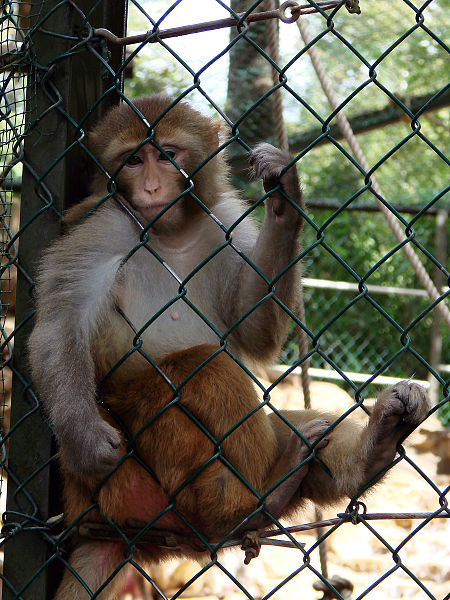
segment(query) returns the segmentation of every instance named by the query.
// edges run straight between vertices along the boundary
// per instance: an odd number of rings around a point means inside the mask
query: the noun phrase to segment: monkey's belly
[[[164,528],[181,531],[186,531],[186,527],[180,519],[171,511],[164,512],[169,504],[169,498],[159,485],[146,473],[137,472],[133,469],[123,469],[126,463],[103,485],[98,496],[98,502],[101,512],[111,518],[119,525],[141,526],[155,519],[151,526],[159,529]],[[189,518],[183,510],[184,515]],[[131,475],[130,470],[134,471]]]

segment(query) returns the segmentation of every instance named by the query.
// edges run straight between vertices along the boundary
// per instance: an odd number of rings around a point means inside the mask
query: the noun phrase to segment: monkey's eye
[[[168,156],[173,159],[175,158],[176,154],[177,153],[173,150],[165,149],[165,153],[160,152],[158,156],[158,160],[166,161],[170,161],[169,160],[167,157]]]
[[[137,166],[141,164],[142,163],[142,159],[138,156],[136,155],[132,155],[127,159],[126,164],[129,166]]]

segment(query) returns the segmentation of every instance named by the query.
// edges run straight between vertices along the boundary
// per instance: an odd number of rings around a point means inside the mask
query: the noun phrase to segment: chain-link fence
[[[218,436],[209,420],[183,410],[189,425],[213,442],[211,455],[164,500],[156,517],[123,526],[98,515],[100,491],[108,488],[108,479],[95,482],[85,505],[61,523],[62,493],[52,429],[30,376],[27,343],[35,318],[35,278],[42,251],[72,225],[62,215],[88,195],[93,171],[102,170],[108,185],[96,208],[118,201],[117,181],[128,157],[111,174],[86,142],[86,133],[112,106],[126,102],[137,115],[133,99],[142,93],[171,92],[177,102],[184,98],[223,124],[218,154],[227,152],[235,183],[249,199],[238,220],[264,220],[264,202],[270,194],[247,180],[248,150],[261,140],[289,147],[299,169],[307,204],[322,194],[332,202],[319,202],[302,214],[304,242],[287,266],[269,278],[233,240],[238,222],[224,223],[196,195],[197,175],[207,171],[210,155],[185,172],[168,156],[184,177],[185,190],[172,200],[189,197],[201,214],[207,214],[223,238],[214,251],[198,260],[178,282],[175,293],[137,324],[116,305],[118,316],[133,333],[124,358],[140,353],[150,365],[161,358],[141,346],[143,337],[167,314],[177,322],[176,300],[189,307],[202,322],[219,355],[229,357],[262,394],[257,412],[275,413],[304,403],[326,410],[334,399],[316,397],[309,377],[330,375],[348,391],[353,402],[339,404],[337,422],[367,412],[377,380],[414,377],[432,388],[433,405],[424,426],[439,414],[448,419],[448,277],[445,246],[448,207],[445,182],[448,88],[445,76],[444,0],[379,2],[356,1],[287,3],[279,9],[272,2],[135,2],[51,0],[22,1],[6,0],[1,3],[1,94],[2,208],[1,325],[3,354],[1,418],[3,536],[0,545],[4,558],[2,597],[39,600],[54,597],[63,573],[71,572],[78,586],[73,598],[109,598],[105,584],[127,572],[118,597],[178,597],[184,594],[270,598],[317,597],[311,586],[313,577],[326,598],[349,598],[352,586],[346,579],[329,577],[325,550],[339,554],[341,571],[355,584],[353,598],[450,598],[445,553],[448,482],[432,465],[401,445],[389,469],[405,486],[390,503],[377,510],[376,493],[359,502],[365,484],[327,519],[319,513],[303,512],[293,522],[315,521],[288,529],[275,513],[268,520],[280,529],[246,541],[248,555],[267,544],[249,567],[236,566],[222,548],[243,543],[240,530],[205,537],[196,520],[179,513],[177,498],[207,467],[220,461],[248,489],[251,484],[222,450],[231,432],[246,427],[247,414]],[[202,299],[189,296],[190,282],[203,269],[224,298],[231,283],[210,266],[226,251],[265,283],[264,292],[240,313],[223,306],[233,316],[224,329],[202,311]],[[290,328],[275,369],[256,370],[233,350],[233,334],[266,302],[289,314]],[[120,550],[114,567],[94,590],[83,579],[82,570],[68,564],[70,552],[82,538]],[[195,555],[202,549],[202,564],[193,567],[183,581],[166,582],[160,566],[139,563],[140,549],[151,547],[157,553],[180,547]],[[151,495],[159,478],[139,456],[139,440],[158,423],[169,405],[182,406],[183,390],[197,370],[176,385],[166,407],[155,407],[133,435],[121,428],[128,441],[126,458],[139,463],[145,471]],[[338,536],[357,523],[356,534],[389,559],[376,571],[359,578],[358,559]],[[151,227],[143,225],[122,255],[121,268],[139,249],[173,275],[170,259],[151,242]],[[292,310],[277,295],[277,284],[300,261],[305,279],[301,302]],[[58,346],[42,347],[42,370],[52,391],[59,384],[49,366]],[[412,564],[412,548],[423,543],[422,557],[434,547],[429,576]],[[155,531],[159,517],[176,513],[184,526],[178,531]],[[265,513],[271,494],[254,492],[256,501],[246,516]],[[168,432],[168,454],[183,452],[183,434]],[[292,383],[294,406],[288,405],[286,388],[300,371],[304,394]],[[409,529],[400,535],[380,525],[393,519]],[[112,232],[98,231],[88,242],[98,248]],[[317,455],[314,447],[301,464],[311,466]],[[219,576],[199,591],[198,583],[218,572]],[[410,479],[424,495],[416,503]],[[154,144],[152,123],[146,123],[149,145]],[[442,432],[443,463],[449,434]],[[132,504],[124,481],[122,502]],[[79,315],[69,308],[65,318],[75,321]],[[319,532],[313,541],[305,535],[309,529]],[[441,541],[425,542],[429,532]],[[194,448],[185,450],[198,462]],[[269,186],[280,192],[280,180]],[[246,343],[257,346],[257,334]],[[115,407],[102,403],[112,416]],[[281,55],[274,46],[279,35]],[[84,225],[83,211],[75,219]],[[62,306],[54,306],[55,321]]]
[[[329,333],[328,352],[333,354],[337,363],[343,366],[343,370],[358,373],[370,373],[376,371],[395,350],[385,338],[373,336],[372,331],[382,332],[385,321],[381,315],[378,325],[376,314],[369,320],[364,309],[357,314],[340,318]],[[305,302],[308,307],[308,320],[312,331],[320,330],[320,324],[329,320],[358,288],[351,278],[342,273],[343,281],[328,280],[333,265],[316,250],[305,258]],[[428,297],[425,291],[419,287],[405,257],[401,254],[395,256],[396,264],[392,277],[387,274],[382,285],[373,284],[370,288],[373,295],[379,302],[388,302],[395,297],[395,302],[389,304],[389,312],[396,322],[402,321],[403,317],[410,322],[412,315],[410,311],[421,305],[425,311]],[[445,331],[431,327],[431,320],[415,330],[416,339],[422,354],[428,362],[444,373],[448,370],[448,365],[443,364],[449,355],[448,340]],[[425,247],[434,248],[434,255],[442,257],[442,264],[446,263],[445,256],[448,216],[446,208],[427,212],[427,221],[423,223],[422,239],[426,238]],[[367,206],[349,210],[349,217],[359,224],[378,222],[378,229],[384,233],[382,216],[367,211]],[[395,362],[393,376],[400,378],[408,377],[411,372],[411,363],[405,355]],[[331,210],[318,204],[310,208],[310,213],[323,222],[333,214]],[[346,253],[347,232],[341,229],[333,232],[334,243]],[[283,362],[290,364],[293,359],[290,349],[297,355],[295,343],[292,349],[288,343],[283,351]],[[417,365],[414,375],[420,379],[428,379],[428,368]],[[433,346],[444,344],[437,361],[432,360]],[[312,357],[311,366],[318,368],[325,367],[318,357]],[[396,287],[396,282],[402,281],[402,287]],[[441,284],[439,277],[435,283]]]

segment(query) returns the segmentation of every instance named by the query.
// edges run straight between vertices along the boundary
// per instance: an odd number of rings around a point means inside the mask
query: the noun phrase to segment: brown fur
[[[205,116],[183,101],[177,103],[161,117],[173,102],[173,99],[165,96],[153,96],[134,99],[133,104],[152,126],[149,130],[136,111],[126,103],[111,108],[102,120],[91,132],[88,137],[88,145],[95,156],[101,158],[101,163],[111,174],[114,170],[110,161],[118,149],[128,143],[147,138],[159,144],[162,133],[165,139],[170,139],[189,148],[189,160],[182,165],[186,173],[190,173],[202,163],[203,159],[216,151],[219,145],[220,123]],[[225,158],[225,152],[223,151],[210,159],[193,177],[196,188],[203,191],[202,200],[207,206],[211,206],[216,199],[228,186],[228,168]],[[92,191],[96,193],[103,190],[105,179],[99,172],[92,185]],[[120,172],[118,178],[120,186]]]
[[[175,394],[164,378],[153,368],[126,386],[112,386],[102,395],[108,408],[126,427],[132,438],[161,411],[152,424],[139,434],[136,440],[136,453],[156,476],[161,488],[153,492],[159,494],[162,505],[194,473],[210,460],[216,451],[210,438],[179,406],[186,408],[215,439],[219,439],[235,426],[240,419],[245,419],[240,426],[229,434],[220,445],[220,451],[229,463],[260,493],[265,492],[265,484],[276,453],[276,440],[271,424],[261,410],[246,418],[258,404],[255,390],[248,377],[228,355],[221,353],[211,360],[181,388],[180,402],[163,410],[171,403]],[[177,494],[176,502],[179,509],[192,517],[208,538],[219,537],[236,521],[241,521],[256,504],[255,495],[217,458],[194,478],[192,482]],[[129,507],[122,499],[130,482],[140,478],[156,489],[158,485],[132,455],[111,475],[98,494],[99,510],[122,526],[131,518],[139,519],[139,515],[130,514]],[[161,362],[160,368],[175,386],[179,385],[205,360],[211,356],[215,348],[203,346],[188,352],[177,352]],[[67,480],[70,489],[66,494],[69,510],[67,516],[69,521],[80,513],[80,505],[73,506],[73,499],[79,496],[73,493],[74,477]],[[93,490],[98,480],[80,477],[78,485]],[[170,527],[173,517],[166,518],[157,527]],[[226,507],[228,517],[225,523],[221,507]],[[117,427],[115,421],[106,413],[105,418]],[[175,519],[176,525],[180,527],[179,519]],[[122,451],[126,452],[125,440]]]
[[[134,334],[127,321],[114,309],[118,304],[137,330],[179,293],[176,281],[164,263],[185,282],[186,296],[216,329],[212,328],[180,298],[163,312],[153,324],[142,330],[142,353],[133,352],[113,376],[127,381],[147,368],[146,354],[159,361],[174,351],[205,343],[218,343],[218,332],[226,332],[230,350],[250,367],[275,359],[289,323],[288,313],[279,307],[278,300],[295,312],[299,271],[297,263],[279,276],[297,257],[302,217],[295,205],[303,206],[295,168],[280,174],[290,157],[268,144],[257,147],[252,155],[255,173],[274,184],[279,174],[279,185],[294,204],[290,205],[278,191],[267,200],[266,216],[259,232],[251,215],[241,219],[246,207],[240,197],[228,185],[228,169],[221,154],[209,156],[218,149],[218,125],[184,103],[177,103],[164,116],[159,114],[173,103],[170,99],[158,96],[134,101],[147,120],[146,125],[126,103],[111,110],[90,135],[90,147],[111,174],[123,201],[144,224],[152,222],[145,247],[135,220],[108,194],[106,174],[98,172],[93,181],[93,194],[68,213],[69,231],[48,250],[40,265],[36,289],[37,309],[35,326],[28,342],[33,378],[73,472],[106,473],[115,464],[120,440],[115,429],[97,414],[95,402],[96,386],[133,346]],[[276,301],[270,298],[252,310],[268,292],[267,280],[276,280]],[[151,141],[155,139],[176,156],[177,168]],[[184,194],[185,178],[180,169],[188,173],[194,184],[192,193]],[[197,199],[214,212],[214,219],[198,204]],[[240,257],[242,252],[265,277]],[[90,214],[76,226],[84,210]],[[170,318],[174,310],[178,318]],[[48,387],[49,376],[54,384]]]
[[[106,480],[68,474],[65,478],[65,509],[67,523],[73,521],[95,504],[83,519],[90,521],[113,520],[118,526],[137,525],[143,527],[152,520],[152,527],[193,535],[190,525],[211,543],[224,538],[258,507],[257,494],[265,494],[304,459],[310,461],[297,471],[295,486],[291,489],[281,486],[266,497],[264,504],[271,516],[279,518],[301,507],[306,498],[325,505],[355,494],[393,458],[396,440],[426,414],[427,402],[422,389],[405,381],[381,394],[366,428],[347,419],[334,427],[338,414],[324,414],[311,410],[281,411],[282,416],[264,413],[249,378],[233,359],[223,352],[214,356],[218,348],[205,345],[169,355],[159,366],[164,376],[153,367],[126,385],[109,384],[102,394],[105,409],[104,418],[117,428],[123,437],[122,456],[128,455]],[[94,589],[102,582],[95,565],[100,556],[102,565],[107,557],[111,572],[119,563],[126,548],[124,543],[85,542],[75,551],[71,563]],[[327,428],[311,429],[313,423],[322,423],[325,417],[333,429],[317,447],[318,460],[312,459],[306,445],[283,419],[287,420],[311,442],[320,437]],[[156,561],[167,556],[168,550],[146,544],[137,546],[136,559],[143,563]],[[74,600],[85,598],[68,572],[56,600],[64,600],[70,591]],[[262,513],[238,529],[241,533],[250,528],[270,525],[272,519]],[[102,598],[111,599],[121,580],[116,578]],[[186,546],[180,552],[196,557],[196,552]],[[84,568],[86,557],[91,557],[94,569]],[[234,473],[229,465],[233,466],[244,480]],[[289,460],[297,454],[298,464]]]

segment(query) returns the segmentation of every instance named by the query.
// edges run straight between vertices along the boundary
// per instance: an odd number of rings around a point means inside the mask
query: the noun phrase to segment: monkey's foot
[[[303,436],[301,438],[295,431],[291,431],[289,439],[278,461],[279,468],[273,471],[278,474],[278,480],[279,480],[306,459],[311,453],[311,447],[303,441],[304,437],[310,445],[315,443],[320,437],[324,435],[330,425],[329,421],[325,419],[315,419],[298,428],[298,432]],[[305,464],[296,471],[287,481],[292,480],[291,484],[297,488],[307,471],[309,465]],[[329,438],[323,438],[316,444],[315,449],[320,449],[326,446],[329,442]]]
[[[324,435],[330,424],[327,419],[314,419],[298,429],[303,437],[299,436],[297,432],[291,431],[289,438],[282,453],[273,469],[269,487],[278,484],[274,490],[267,498],[265,504],[266,511],[278,518],[285,510],[293,496],[299,488],[301,483],[308,471],[309,463],[299,466],[312,452],[310,446],[303,441],[304,437],[310,445]],[[316,444],[315,449],[324,448],[329,442],[328,438],[323,438]],[[295,471],[288,478],[284,479],[291,471]]]
[[[429,403],[424,389],[417,384],[406,381],[401,381],[380,394],[369,421],[368,432],[366,444],[366,477],[370,480],[389,464],[395,456],[398,441],[415,425],[422,421],[429,409]]]
[[[377,403],[384,432],[384,436],[390,432],[398,429],[407,431],[410,427],[422,421],[425,417],[429,409],[429,404],[427,396],[423,387],[417,384],[404,380],[396,384],[382,393]]]
[[[285,512],[293,497],[300,487],[301,483],[308,471],[308,463],[298,466],[308,457],[311,452],[310,446],[304,442],[304,437],[311,445],[328,430],[330,423],[325,419],[314,419],[297,430],[304,436],[299,436],[295,430],[291,431],[283,450],[272,469],[270,477],[266,483],[267,489],[274,488],[272,492],[267,496],[263,504],[264,510],[259,512],[244,522],[238,533],[247,534],[248,529],[261,529],[269,526]],[[315,449],[321,448],[327,445],[329,440],[325,437],[316,444]]]

